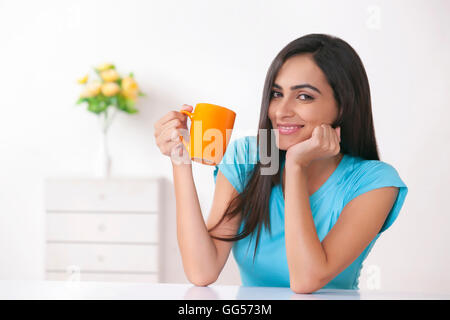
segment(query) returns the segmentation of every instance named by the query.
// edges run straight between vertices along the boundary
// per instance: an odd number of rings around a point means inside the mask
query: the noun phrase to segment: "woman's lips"
[[[278,126],[277,129],[278,129],[280,134],[287,135],[292,134],[298,131],[305,126],[301,125],[296,125],[294,126]]]

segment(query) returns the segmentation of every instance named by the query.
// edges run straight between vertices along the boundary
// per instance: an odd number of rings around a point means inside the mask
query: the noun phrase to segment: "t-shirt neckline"
[[[335,170],[333,172],[323,184],[311,195],[309,197],[310,202],[316,201],[316,200],[321,198],[321,194],[322,196],[334,183],[334,181],[337,181],[340,177],[344,171],[345,165],[345,164],[348,160],[348,156],[347,154],[343,154],[343,156]],[[281,183],[280,183],[276,186],[279,190],[279,192],[284,201],[284,197]],[[285,159],[283,159],[280,170],[282,171],[284,169]]]

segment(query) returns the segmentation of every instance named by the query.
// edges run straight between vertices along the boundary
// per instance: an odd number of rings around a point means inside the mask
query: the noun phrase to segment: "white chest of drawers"
[[[46,279],[51,280],[112,281],[127,281],[158,282],[158,274],[161,269],[160,263],[159,210],[160,189],[158,179],[49,179],[45,181],[46,213]]]

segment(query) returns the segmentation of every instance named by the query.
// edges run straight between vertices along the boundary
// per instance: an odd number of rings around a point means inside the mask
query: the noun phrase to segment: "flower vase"
[[[112,161],[111,157],[109,153],[108,142],[108,130],[112,120],[115,114],[109,115],[105,110],[104,114],[99,115],[100,130],[99,141],[99,146],[95,173],[96,177],[106,179],[110,178],[111,174],[111,169]]]
[[[105,179],[110,177],[111,169],[111,157],[109,154],[108,146],[107,141],[107,132],[103,131],[101,131],[99,142],[99,146],[97,164],[96,173],[96,177],[101,178],[105,178]]]

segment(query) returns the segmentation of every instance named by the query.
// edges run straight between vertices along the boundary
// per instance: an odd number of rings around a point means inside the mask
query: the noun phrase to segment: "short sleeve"
[[[216,183],[217,174],[219,169],[222,173],[239,193],[242,193],[244,189],[246,180],[246,172],[248,165],[248,141],[247,137],[243,137],[232,141],[231,140],[220,163],[215,166],[213,174],[214,178],[214,183]]]
[[[362,167],[358,178],[349,197],[346,202],[347,203],[358,196],[372,190],[384,187],[398,187],[399,191],[396,199],[379,233],[380,234],[389,228],[397,218],[403,205],[408,192],[408,188],[402,180],[394,167],[382,161],[368,161],[368,164]]]

